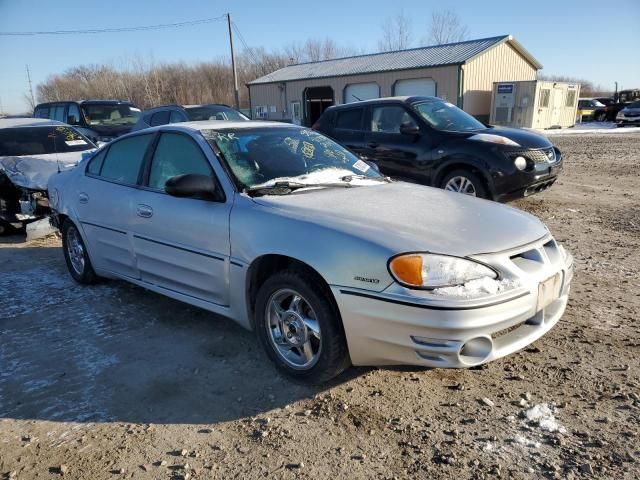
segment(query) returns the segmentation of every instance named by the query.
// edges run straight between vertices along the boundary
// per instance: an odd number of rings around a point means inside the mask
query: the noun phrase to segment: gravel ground
[[[13,479],[50,478],[92,479],[259,478],[406,478],[429,479],[470,478],[640,478],[639,316],[640,312],[640,179],[638,175],[640,134],[554,136],[565,155],[565,175],[551,190],[514,204],[539,216],[576,257],[576,271],[570,303],[563,319],[550,333],[524,351],[480,368],[461,370],[406,368],[352,369],[331,384],[320,388],[300,387],[279,376],[263,354],[253,334],[212,314],[114,280],[94,287],[77,287],[68,276],[57,238],[25,243],[21,237],[5,237],[0,247],[0,476]]]

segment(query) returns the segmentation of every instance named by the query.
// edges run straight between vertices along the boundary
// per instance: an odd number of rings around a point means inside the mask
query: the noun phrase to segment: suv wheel
[[[319,285],[313,276],[303,271],[291,269],[276,273],[264,282],[257,294],[255,309],[255,322],[257,334],[267,354],[281,372],[303,383],[314,384],[322,383],[336,376],[349,366],[350,362],[345,338],[337,308],[331,300],[329,291]]]
[[[454,170],[445,176],[442,181],[440,187],[448,191],[464,194],[481,198],[488,198],[487,191],[481,179],[475,174],[466,170]]]
[[[92,267],[85,245],[77,228],[71,220],[67,219],[63,222],[62,231],[62,240],[65,259],[68,269],[71,275],[78,283],[87,284],[91,284],[96,283],[99,279]]]

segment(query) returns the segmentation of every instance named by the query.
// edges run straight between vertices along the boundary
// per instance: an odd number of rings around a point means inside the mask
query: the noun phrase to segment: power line
[[[96,29],[72,30],[39,31],[5,32],[0,32],[0,36],[23,36],[46,35],[64,35],[87,34],[114,33],[141,31],[157,30],[169,28],[179,28],[211,23],[225,19],[226,15],[221,16],[174,23],[142,26]]]

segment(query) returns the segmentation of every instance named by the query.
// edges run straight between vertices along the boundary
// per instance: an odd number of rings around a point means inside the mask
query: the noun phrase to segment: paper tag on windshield
[[[65,144],[68,146],[74,146],[85,145],[88,143],[84,140],[80,139],[76,140],[73,140],[65,141]]]
[[[364,173],[365,172],[368,170],[369,170],[370,166],[365,162],[362,160],[358,160],[357,162],[353,164],[353,168],[354,168]]]

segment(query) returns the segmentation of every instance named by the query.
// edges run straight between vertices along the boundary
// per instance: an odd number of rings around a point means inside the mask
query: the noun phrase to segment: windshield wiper
[[[249,194],[254,193],[268,192],[269,194],[280,195],[285,195],[299,189],[306,188],[330,188],[334,187],[349,188],[353,186],[345,181],[341,182],[327,183],[309,183],[285,181],[280,181],[270,184],[256,185],[246,188],[245,192]]]
[[[346,182],[350,182],[355,179],[361,179],[378,181],[382,181],[389,182],[391,178],[384,176],[376,177],[372,177],[362,174],[354,174],[350,175],[347,175],[340,178],[341,181]]]

